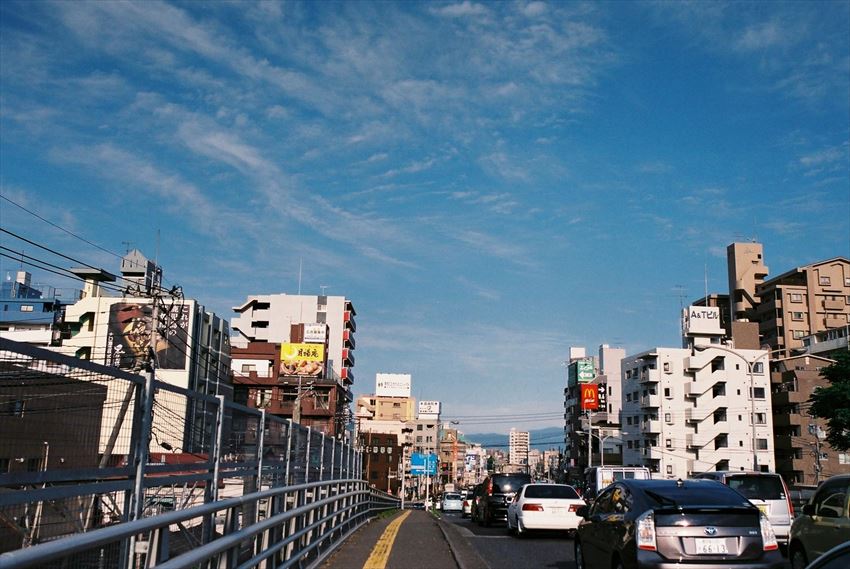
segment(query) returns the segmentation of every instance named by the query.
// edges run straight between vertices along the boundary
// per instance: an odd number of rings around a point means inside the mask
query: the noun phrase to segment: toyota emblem
[[[712,526],[711,526],[704,528],[704,533],[709,536],[713,536],[717,534],[717,528]]]

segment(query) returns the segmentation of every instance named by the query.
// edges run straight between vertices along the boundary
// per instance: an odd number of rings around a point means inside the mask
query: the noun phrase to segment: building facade
[[[717,470],[775,470],[770,378],[767,372],[767,350],[733,349],[725,339],[718,309],[693,306],[686,309],[684,331],[687,348],[658,348],[627,357],[623,362],[623,428],[626,445],[623,456],[624,465],[647,466],[655,475],[671,478],[683,478],[699,472]]]
[[[264,406],[279,417],[289,418],[331,436],[345,436],[352,419],[351,409],[354,357],[356,323],[354,306],[351,301],[341,296],[272,294],[268,295],[250,296],[243,304],[234,308],[235,315],[231,321],[233,332],[233,369],[237,400],[244,400],[251,406]],[[292,351],[305,345],[322,345],[322,357],[317,361],[298,360]]]
[[[151,351],[156,355],[156,380],[199,393],[224,396],[227,401],[233,397],[230,373],[230,332],[227,323],[195,300],[163,294],[160,283],[162,271],[135,249],[122,260],[122,293],[116,293],[102,285],[118,280],[115,276],[101,270],[85,268],[72,270],[85,281],[82,299],[65,307],[62,343],[56,350],[71,356],[139,373],[146,369]],[[172,398],[167,401],[168,414],[154,414],[153,430],[160,442],[185,452],[199,452],[204,442],[211,440],[216,418],[206,406],[196,406],[187,398],[181,401]],[[123,456],[129,453],[130,425],[125,421],[112,455]],[[125,386],[115,382],[108,389],[106,406],[119,407],[125,395]],[[103,421],[100,452],[104,451],[113,428],[111,422]],[[151,336],[154,313],[158,316],[157,338]]]
[[[527,431],[519,431],[512,427],[509,432],[509,463],[513,465],[522,465],[529,466],[530,440],[530,433]]]
[[[30,272],[18,271],[13,281],[10,274],[0,288],[0,336],[12,340],[45,347],[58,345],[61,339],[61,330],[64,311],[62,301],[54,296],[46,295],[32,286]],[[78,300],[75,296],[72,301]]]

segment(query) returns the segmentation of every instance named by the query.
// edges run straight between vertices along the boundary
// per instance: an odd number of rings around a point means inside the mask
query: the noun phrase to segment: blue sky
[[[160,232],[159,258],[168,281],[225,317],[250,294],[298,292],[299,261],[303,259],[302,292],[346,295],[358,310],[355,394],[371,392],[376,372],[412,373],[417,397],[443,400],[445,415],[552,413],[552,417],[515,426],[536,428],[559,424],[568,346],[616,345],[630,353],[658,345],[678,345],[679,289],[689,301],[709,291],[726,292],[725,246],[754,237],[764,244],[766,261],[774,275],[798,265],[850,253],[850,177],[848,173],[850,82],[849,2],[463,2],[455,3],[7,2],[0,4],[0,177],[3,195],[109,251],[123,252],[126,240],[153,258]],[[117,258],[1,202],[2,226],[88,263],[117,271]],[[466,432],[505,431],[513,424],[462,420]],[[42,253],[3,234],[1,245],[36,256]],[[35,269],[35,280],[67,288],[74,284]],[[18,264],[3,258],[3,275]]]

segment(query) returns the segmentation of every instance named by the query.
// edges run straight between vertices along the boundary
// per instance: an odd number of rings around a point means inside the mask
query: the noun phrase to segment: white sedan
[[[521,535],[527,530],[558,530],[575,531],[582,519],[575,514],[579,507],[586,504],[572,486],[560,484],[542,484],[532,483],[524,486],[514,497],[508,507],[507,518],[508,531],[513,534]]]

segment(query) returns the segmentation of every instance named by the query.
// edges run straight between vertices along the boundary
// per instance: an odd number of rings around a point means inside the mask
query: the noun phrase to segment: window
[[[829,276],[820,276],[819,279],[819,284],[822,286],[828,286],[832,283]]]
[[[793,329],[792,334],[793,339],[801,339],[808,335],[806,331],[804,330],[794,330]]]
[[[793,302],[798,303],[802,302],[802,294],[798,293],[791,293],[790,296],[790,301]]]
[[[631,402],[631,394],[627,393],[626,396],[626,400],[627,402]]]
[[[672,465],[668,465],[667,464],[666,469],[667,474],[673,474],[673,469]]]
[[[764,374],[764,366],[763,362],[758,361],[760,362],[755,362],[753,365],[753,373],[758,374]]]
[[[25,312],[32,312],[33,310],[33,306],[31,305],[21,305],[20,310],[20,311]]]
[[[755,423],[761,425],[766,424],[766,413],[755,413]]]
[[[752,391],[752,398],[757,399],[765,399],[765,388],[761,387],[755,387]]]
[[[791,312],[792,321],[793,320],[798,321],[802,321],[804,317],[804,313],[802,312]]]
[[[712,398],[726,396],[725,383],[717,383],[712,388]]]
[[[665,398],[672,398],[672,392],[671,388],[667,387],[665,387],[664,390],[664,394]]]
[[[665,439],[665,447],[668,448],[673,448],[672,443],[672,439]]]
[[[722,408],[716,410],[713,414],[714,423],[725,422],[727,419],[726,408]]]
[[[627,425],[632,425],[632,417],[627,417]]]
[[[715,439],[715,450],[722,448],[728,448],[728,438],[726,434],[721,434],[723,435],[718,435]]]
[[[844,465],[850,465],[850,453],[838,453],[838,460],[839,464]],[[0,468],[0,472],[3,472],[2,468]]]
[[[632,449],[633,447],[633,441],[629,440],[627,442],[627,447],[628,449]]]
[[[256,365],[254,364],[242,364],[241,368],[241,372],[243,373],[256,372]]]
[[[670,362],[664,362],[663,365],[663,370],[668,373],[672,371],[671,370]]]
[[[665,416],[665,422],[670,423],[672,423],[672,414],[670,413],[665,413],[664,418]]]
[[[421,424],[417,424],[417,429],[418,431],[422,431],[423,429],[423,425]]]
[[[767,439],[763,438],[757,438],[756,441],[756,446],[757,450],[767,450],[768,448],[768,443]]]

